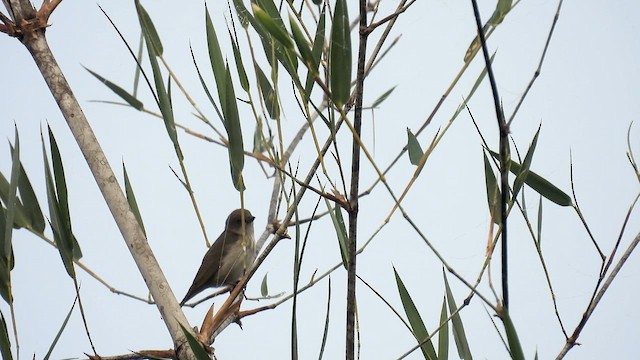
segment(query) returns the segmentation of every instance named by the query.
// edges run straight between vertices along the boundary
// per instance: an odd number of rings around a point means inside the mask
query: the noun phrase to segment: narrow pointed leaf
[[[543,219],[542,218],[543,209],[542,204],[542,196],[540,196],[539,200],[537,218],[537,246],[540,247],[541,245],[541,241],[542,223]]]
[[[245,92],[249,92],[250,86],[242,60],[242,56],[237,44],[230,32],[230,38],[234,55],[235,62],[241,86]]]
[[[267,297],[269,293],[267,279],[268,273],[265,273],[265,275],[262,280],[261,285],[261,293],[262,297]]]
[[[147,43],[148,47],[153,47],[154,52],[156,56],[162,56],[163,52],[163,46],[156,29],[151,18],[147,12],[141,4],[136,0],[138,11],[139,20],[145,34],[145,39]]]
[[[224,118],[229,141],[228,148],[231,170],[232,179],[235,187],[239,192],[245,189],[242,173],[244,164],[244,151],[241,126],[238,111],[236,99],[233,84],[228,66],[226,68],[226,92],[225,94],[226,104],[223,108]]]
[[[410,161],[412,165],[419,165],[420,160],[424,153],[417,139],[413,133],[407,127],[408,143],[408,154]]]
[[[319,354],[318,359],[321,360],[323,357],[324,352],[327,340],[330,321],[331,287],[331,278],[329,274],[328,286],[327,305],[326,312],[325,321],[322,340]]]
[[[394,86],[385,92],[372,103],[371,108],[376,108],[389,97],[394,90],[395,90],[396,86]]]
[[[181,324],[179,324],[186,338],[189,345],[195,356],[197,360],[211,360],[211,359],[199,341]]]
[[[467,360],[472,360],[472,356],[466,336],[461,318],[458,312],[458,310],[445,273],[443,273],[446,290],[446,296],[449,308],[449,312],[453,315],[451,320],[454,339],[460,359]]]
[[[222,107],[224,107],[225,99],[224,97],[226,93],[226,75],[225,64],[214,27],[207,8],[205,4],[205,10],[206,32],[209,56],[217,87],[220,102]]]
[[[500,193],[500,189],[498,188],[497,181],[490,163],[485,153],[483,151],[484,164],[485,176],[485,180],[487,195],[488,207],[494,223],[499,225],[501,220],[501,208],[499,205]]]
[[[505,331],[510,352],[512,360],[525,360],[524,354],[514,325],[506,309],[504,309],[502,316],[505,327]]]
[[[76,304],[77,298],[73,302],[72,306],[66,316],[62,323],[60,328],[48,350],[47,354],[43,358],[44,360],[48,360],[65,328]]]
[[[536,173],[530,170],[525,179],[525,183],[545,198],[561,206],[572,206],[571,197],[551,183],[547,180]],[[513,160],[510,160],[510,171],[516,175],[520,173],[521,169],[521,165]],[[490,151],[492,156],[498,160],[500,154]]]
[[[293,42],[290,37],[286,30],[282,28],[274,21],[270,15],[265,12],[262,8],[255,4],[252,4],[252,8],[256,19],[266,30],[271,36],[283,46],[287,49],[293,50],[294,46]]]
[[[252,16],[246,8],[243,3],[243,0],[234,0],[234,5],[236,12],[237,15],[242,27],[245,29],[247,29],[250,22],[249,18],[253,19]]]
[[[42,234],[45,228],[45,223],[44,216],[30,181],[22,164],[20,164],[20,177],[18,185],[18,189],[20,193],[20,197],[22,201],[22,209],[28,221],[28,227],[35,232]]]
[[[127,200],[131,209],[137,220],[137,221],[141,228],[143,233],[146,235],[146,231],[143,222],[139,209],[135,196],[132,186],[129,179],[125,164],[123,162],[123,167],[125,190]]]
[[[272,87],[268,79],[260,67],[256,63],[256,72],[261,95],[263,99],[269,115],[272,119],[278,119],[280,116],[280,110],[278,101],[277,94]]]
[[[339,247],[343,265],[348,270],[348,237],[343,217],[341,211],[341,207],[335,203],[332,208],[329,200],[325,199],[326,204],[336,232]]]
[[[297,23],[293,16],[289,15],[290,25],[293,37],[301,57],[308,69],[311,69],[312,72],[316,70],[318,66],[314,63],[314,59],[313,55],[306,38]]]
[[[86,70],[95,77],[117,95],[124,100],[124,101],[137,110],[140,111],[144,109],[144,104],[139,100],[128,92],[119,86],[96,73],[89,69],[85,67],[85,71]]]
[[[337,0],[334,11],[334,16],[331,29],[330,52],[330,60],[329,64],[330,74],[330,84],[332,99],[337,107],[342,107],[348,100],[350,96],[352,69],[352,54],[350,33],[349,20],[346,0]]]
[[[0,312],[0,352],[3,360],[12,360],[13,358],[11,351],[11,345],[7,329],[6,321],[3,314]]]
[[[394,267],[394,273],[399,294],[406,314],[417,342],[422,344],[420,348],[426,360],[436,360],[437,356],[434,348],[431,339],[424,341],[430,336],[419,313],[415,305],[402,280]]]
[[[317,27],[311,52],[312,52],[313,63],[316,67],[313,69],[309,69],[306,80],[305,87],[305,92],[307,100],[310,97],[314,82],[314,78],[318,72],[318,68],[320,63],[325,41],[325,7],[323,7],[322,11],[319,18]]]
[[[12,297],[11,292],[11,282],[10,273],[13,262],[13,255],[10,256],[12,257],[8,259],[3,256],[0,260],[0,294],[5,301],[10,305]],[[7,242],[5,231],[7,228],[11,228],[10,222],[7,221],[7,215],[5,210],[3,206],[0,206],[0,245],[4,247]]]
[[[521,167],[520,172],[516,174],[516,178],[513,185],[513,198],[515,199],[523,185],[525,180],[526,179],[530,169],[530,167],[537,143],[538,136],[540,131],[540,126],[534,136]]]
[[[49,210],[50,226],[52,230],[55,242],[62,259],[65,269],[70,277],[75,278],[75,270],[72,262],[73,254],[73,243],[70,235],[68,235],[70,231],[66,227],[67,223],[62,218],[58,197],[56,193],[56,188],[47,157],[44,138],[42,136],[42,143],[43,159],[45,170],[45,178]],[[52,143],[49,148],[54,148],[56,143]]]
[[[443,302],[441,311],[440,324],[443,324],[438,333],[438,360],[448,360],[449,337],[448,336],[448,321],[447,323],[448,316],[448,312],[447,308],[446,297],[443,297]]]

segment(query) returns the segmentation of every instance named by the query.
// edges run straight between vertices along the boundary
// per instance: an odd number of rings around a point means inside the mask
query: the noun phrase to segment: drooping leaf
[[[413,133],[407,127],[408,142],[407,147],[408,145],[408,153],[410,161],[412,165],[419,165],[420,160],[424,153],[417,139]]]
[[[316,67],[313,69],[309,69],[306,80],[305,85],[305,90],[306,98],[309,99],[311,92],[313,88],[314,80],[315,75],[318,73],[318,67],[320,63],[325,41],[325,6],[320,14],[312,48],[312,53],[313,63]]]
[[[399,294],[407,317],[415,337],[419,344],[423,344],[420,347],[424,357],[427,360],[437,360],[437,356],[428,332],[420,315],[413,301],[402,280],[394,267],[394,273]]]
[[[235,39],[230,32],[230,38],[232,45],[233,52],[237,70],[241,86],[245,92],[249,92],[250,86],[242,60],[242,56]]]
[[[530,170],[525,178],[524,182],[534,190],[547,199],[561,206],[572,206],[572,202],[571,197],[544,178],[533,171]],[[521,172],[521,165],[515,161],[510,160],[510,171],[516,175]],[[491,155],[495,158],[499,160],[499,154],[490,150]]]
[[[86,70],[104,84],[112,91],[121,98],[127,103],[135,109],[139,111],[144,110],[144,104],[139,100],[124,89],[112,82],[103,77],[91,70],[85,67],[85,71]]]
[[[308,69],[311,69],[311,73],[317,69],[317,65],[314,63],[314,59],[313,55],[306,38],[297,23],[293,16],[289,15],[290,25],[292,32],[293,37],[297,47],[300,53],[300,55]]]
[[[325,199],[326,204],[336,232],[339,247],[343,265],[348,270],[348,237],[345,225],[340,206],[334,203],[333,208],[329,200]]]
[[[340,108],[347,102],[350,96],[352,69],[352,53],[349,20],[346,0],[337,0],[334,11],[334,16],[331,30],[329,70],[330,76],[330,87],[333,102]]]
[[[70,277],[75,278],[75,270],[73,264],[73,240],[70,225],[68,207],[63,210],[63,206],[67,204],[67,200],[60,201],[59,197],[66,196],[65,184],[58,183],[58,179],[64,179],[61,160],[56,142],[52,132],[48,127],[49,133],[51,156],[55,175],[57,166],[58,177],[52,174],[46,152],[44,139],[42,136],[42,145],[43,159],[45,170],[45,178],[49,211],[50,224],[54,237],[55,242],[62,259],[65,269]],[[57,189],[62,189],[63,193],[58,195]]]
[[[483,152],[484,165],[485,177],[485,182],[487,194],[488,207],[494,223],[499,225],[501,221],[501,208],[500,204],[501,192],[498,186],[497,181],[490,163],[485,153]]]
[[[294,45],[291,38],[284,27],[284,24],[281,28],[277,22],[265,11],[261,7],[254,3],[252,7],[253,12],[256,19],[269,33],[274,39],[287,49],[292,50],[294,49]]]
[[[278,119],[280,116],[280,111],[278,99],[277,94],[272,87],[268,79],[260,67],[256,64],[255,66],[258,82],[260,88],[260,92],[270,117],[273,119]]]
[[[540,131],[540,126],[534,136],[521,167],[520,172],[516,174],[516,178],[513,185],[513,198],[515,199],[523,185],[526,178],[529,172],[530,167],[537,143],[538,136]]]
[[[245,187],[242,174],[244,163],[244,150],[241,127],[235,94],[230,72],[228,65],[226,68],[226,92],[225,96],[226,102],[223,107],[224,119],[229,141],[228,148],[232,178],[235,188],[239,191],[243,191]]]
[[[261,283],[261,296],[263,297],[267,297],[269,293],[267,279],[268,273],[265,273]]]

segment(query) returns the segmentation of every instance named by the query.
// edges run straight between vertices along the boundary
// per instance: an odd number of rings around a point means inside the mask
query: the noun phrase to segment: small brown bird
[[[213,288],[228,285],[235,285],[253,264],[256,254],[253,222],[255,218],[248,210],[236,209],[227,218],[224,231],[207,251],[193,282],[180,304],[182,306],[190,299],[207,288]]]

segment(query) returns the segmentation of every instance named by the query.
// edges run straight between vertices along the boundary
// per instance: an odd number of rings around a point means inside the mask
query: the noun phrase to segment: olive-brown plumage
[[[235,284],[251,267],[255,259],[255,244],[253,222],[255,218],[248,210],[236,209],[228,216],[225,225],[225,229],[205,254],[200,267],[191,286],[180,304],[182,306],[193,297],[207,288],[212,288]]]

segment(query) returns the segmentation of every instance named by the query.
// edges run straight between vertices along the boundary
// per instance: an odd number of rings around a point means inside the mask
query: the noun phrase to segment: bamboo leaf
[[[330,80],[332,99],[336,106],[340,108],[347,102],[350,96],[352,69],[352,58],[349,19],[346,0],[337,0],[334,11],[334,16],[331,29],[330,52],[330,60],[329,64]]]
[[[263,297],[267,297],[269,293],[267,279],[268,273],[265,273],[261,283],[261,296]]]
[[[325,41],[325,7],[323,7],[319,18],[317,27],[311,52],[312,52],[313,63],[315,66],[314,70],[309,68],[309,72],[307,74],[305,85],[305,93],[307,99],[311,96],[311,92],[313,88],[314,80],[315,75],[318,73],[318,68],[320,63]]]
[[[256,19],[269,33],[272,37],[287,49],[293,50],[294,46],[293,42],[291,38],[284,28],[284,26],[280,27],[273,19],[269,14],[268,14],[260,7],[257,4],[253,3],[252,8],[254,15]]]
[[[448,321],[447,323],[448,316],[448,312],[447,308],[446,297],[443,297],[443,302],[441,311],[440,324],[443,324],[440,329],[438,333],[438,360],[448,360],[449,337],[448,336]]]
[[[239,192],[245,189],[242,173],[244,164],[244,151],[241,126],[238,111],[234,89],[229,68],[227,65],[226,70],[226,92],[225,94],[226,104],[223,108],[224,118],[229,141],[228,148],[232,179],[235,187]]]
[[[394,86],[385,92],[372,103],[371,108],[376,108],[389,97],[394,90],[395,90],[396,86]]]
[[[402,280],[394,267],[394,273],[400,297],[406,314],[412,329],[415,337],[419,344],[423,344],[420,347],[422,351],[424,358],[428,360],[436,360],[437,356],[428,332],[420,315],[415,305]]]
[[[20,176],[18,184],[18,188],[22,204],[18,203],[20,212],[24,213],[24,216],[28,223],[26,227],[27,227],[36,232],[42,234],[45,228],[45,219],[38,201],[30,181],[21,162],[20,167]]]
[[[306,38],[293,17],[289,15],[290,26],[292,31],[293,37],[302,59],[310,72],[316,71],[318,65],[314,63],[314,59],[313,55]]]
[[[508,313],[507,309],[503,309],[502,317],[505,327],[505,332],[507,337],[507,341],[509,346],[509,350],[511,354],[511,358],[514,360],[525,360],[524,354],[514,325]]]
[[[223,109],[226,102],[225,97],[227,91],[226,84],[226,77],[225,62],[221,51],[216,33],[206,5],[205,6],[205,11],[206,33],[210,62],[216,83],[220,102]]]
[[[123,167],[125,190],[127,200],[132,211],[145,236],[146,236],[146,232],[141,215],[139,209],[135,196],[132,186],[129,179],[125,164],[123,162]]]
[[[211,360],[211,359],[199,341],[181,324],[179,324],[186,338],[189,345],[195,356],[197,360]]]
[[[332,208],[329,200],[325,199],[326,204],[335,229],[338,241],[341,256],[343,265],[347,269],[348,267],[348,237],[345,225],[340,206],[336,202]]]
[[[234,55],[234,58],[241,86],[245,92],[249,92],[250,86],[242,60],[242,56],[237,44],[230,32],[230,38]]]
[[[128,92],[119,86],[96,73],[88,68],[84,67],[87,71],[95,77],[117,95],[136,110],[140,111],[144,109],[144,104],[139,100]]]
[[[443,274],[446,290],[446,296],[449,307],[449,311],[452,315],[452,329],[459,357],[464,360],[472,360],[472,355],[465,333],[463,324],[456,304],[445,273]]]
[[[527,185],[547,199],[561,206],[572,206],[571,197],[544,178],[533,171],[530,170],[524,180]],[[521,169],[521,165],[513,160],[510,160],[510,171],[516,175],[520,173]],[[492,156],[498,160],[500,154],[490,151]]]
[[[77,300],[77,296],[70,309],[62,323],[60,328],[53,341],[49,348],[47,354],[43,357],[45,358],[42,359],[47,360],[50,358],[51,354],[54,349],[68,322],[75,306]]]
[[[501,221],[501,209],[499,201],[501,197],[501,192],[498,186],[497,181],[490,163],[485,153],[483,152],[484,163],[485,177],[485,182],[487,194],[488,207],[494,223],[499,225]]]
[[[270,117],[273,119],[278,119],[280,115],[280,110],[278,101],[277,94],[272,87],[268,79],[260,67],[257,64],[255,65],[257,76],[260,92]]]
[[[327,305],[325,319],[322,342],[321,345],[318,359],[321,360],[323,356],[327,340],[330,321],[331,287],[331,278],[329,274],[328,286]]]
[[[419,165],[420,160],[424,153],[417,139],[413,133],[407,127],[408,142],[407,147],[408,145],[408,153],[410,161],[412,165]]]
[[[11,345],[4,316],[1,312],[0,315],[0,352],[3,360],[11,360],[13,359],[11,351]]]
[[[156,56],[162,56],[163,52],[163,46],[159,36],[155,27],[152,20],[147,12],[141,4],[136,0],[136,4],[138,9],[138,14],[141,25],[145,34],[145,39],[147,43],[148,47],[153,47],[154,52]]]
[[[533,139],[530,145],[520,170],[516,175],[513,186],[513,198],[515,199],[517,195],[522,187],[527,176],[529,172],[532,159],[537,143],[538,136],[540,131],[540,126],[535,134]]]

